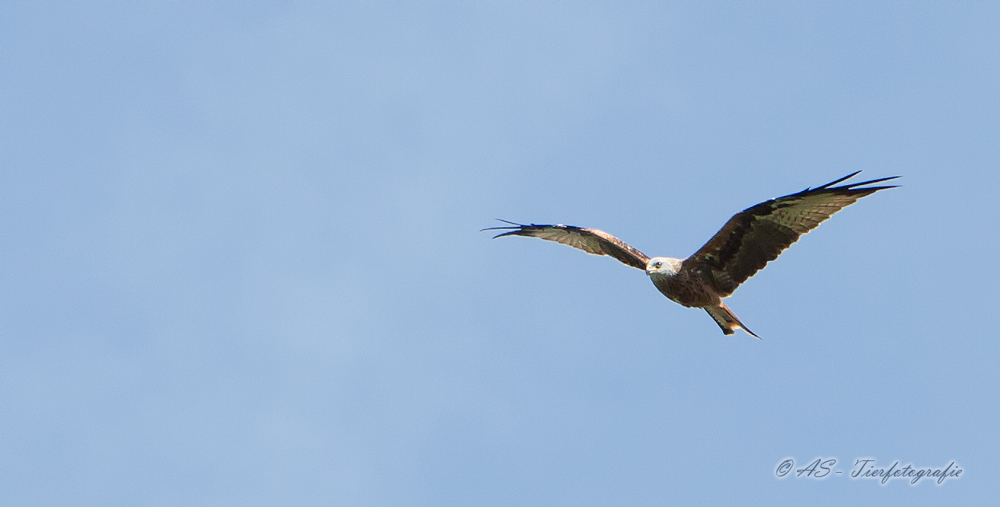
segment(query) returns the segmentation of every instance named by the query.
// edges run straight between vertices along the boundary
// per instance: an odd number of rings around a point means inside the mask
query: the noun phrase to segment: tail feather
[[[725,335],[729,335],[734,334],[734,329],[742,329],[759,340],[761,338],[746,327],[730,309],[725,304],[720,301],[719,306],[705,307],[707,312],[720,327]]]

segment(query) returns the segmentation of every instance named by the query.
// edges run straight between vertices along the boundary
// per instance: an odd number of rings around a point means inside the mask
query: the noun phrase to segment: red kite
[[[508,230],[493,238],[513,235],[535,237],[564,244],[597,255],[608,255],[628,265],[645,271],[657,289],[671,300],[687,307],[704,308],[726,335],[734,334],[734,329],[740,328],[757,338],[721,300],[733,293],[739,285],[756,273],[799,238],[838,211],[867,195],[895,186],[864,186],[899,178],[895,176],[839,186],[833,186],[857,175],[859,171],[822,186],[762,202],[736,214],[702,247],[687,259],[648,256],[617,238],[600,230],[559,224],[555,225],[520,224],[503,220],[512,226],[493,227],[482,230]]]

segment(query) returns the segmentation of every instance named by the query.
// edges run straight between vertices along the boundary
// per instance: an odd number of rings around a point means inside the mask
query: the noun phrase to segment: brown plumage
[[[840,210],[861,198],[894,185],[866,186],[898,178],[888,177],[839,186],[833,186],[857,175],[859,171],[822,186],[762,202],[736,214],[702,247],[685,260],[662,257],[651,258],[617,238],[603,231],[559,224],[555,225],[519,224],[502,220],[512,226],[493,227],[482,230],[507,230],[493,238],[515,235],[535,237],[564,244],[592,254],[611,256],[628,265],[644,270],[661,293],[684,306],[704,308],[726,334],[732,334],[736,328],[741,328],[756,337],[720,300],[732,294],[738,286],[761,269],[800,237]]]
[[[482,230],[511,230],[497,235],[493,239],[511,235],[529,236],[556,242],[576,248],[595,255],[607,255],[613,257],[626,264],[639,269],[645,269],[649,257],[621,240],[601,230],[576,227],[561,224],[553,225],[519,224],[505,220],[497,220],[513,225],[509,227],[504,226],[487,228]]]

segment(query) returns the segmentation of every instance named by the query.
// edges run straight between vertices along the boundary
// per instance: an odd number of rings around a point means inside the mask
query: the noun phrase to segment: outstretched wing
[[[487,228],[481,230],[504,230],[509,231],[494,236],[496,238],[513,235],[533,237],[560,243],[597,255],[609,255],[630,266],[644,270],[649,257],[617,238],[603,231],[559,224],[555,225],[519,224],[503,220],[499,220],[512,225]]]
[[[705,270],[709,273],[720,296],[728,296],[743,282],[775,258],[802,235],[810,231],[838,211],[864,197],[880,190],[894,187],[896,185],[859,187],[894,179],[899,176],[876,179],[837,187],[833,186],[857,175],[858,171],[849,175],[819,187],[762,202],[735,215],[698,251],[683,262],[682,269]]]

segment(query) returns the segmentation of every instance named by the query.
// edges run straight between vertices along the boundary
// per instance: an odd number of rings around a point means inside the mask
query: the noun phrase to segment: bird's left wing
[[[649,257],[621,240],[601,230],[584,228],[559,224],[555,225],[519,224],[503,220],[499,220],[512,225],[487,228],[482,230],[504,230],[509,231],[494,236],[494,238],[515,235],[533,237],[556,242],[576,248],[595,255],[608,255],[630,266],[645,270]]]
[[[810,231],[838,211],[864,197],[880,190],[894,187],[893,185],[860,187],[897,178],[889,177],[835,187],[835,185],[856,175],[859,171],[822,186],[759,203],[735,215],[696,253],[684,261],[682,269],[705,270],[711,277],[720,296],[728,296],[743,282],[775,258],[802,235]]]

